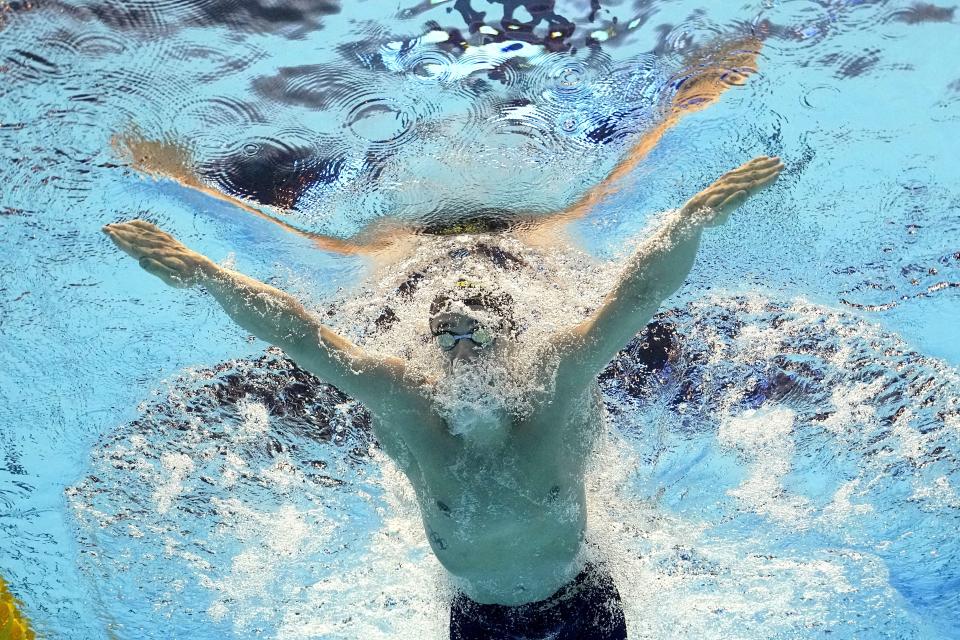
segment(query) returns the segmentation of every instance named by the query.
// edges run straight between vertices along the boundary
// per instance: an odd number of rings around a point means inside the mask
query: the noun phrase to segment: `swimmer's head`
[[[493,350],[497,343],[511,334],[513,327],[511,310],[513,303],[512,297],[504,292],[495,293],[490,291],[478,283],[460,278],[452,291],[436,296],[431,305],[429,323],[431,333],[438,347],[450,356],[450,360],[470,360]]]

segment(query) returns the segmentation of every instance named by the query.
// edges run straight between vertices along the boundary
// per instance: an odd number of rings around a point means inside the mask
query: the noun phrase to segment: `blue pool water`
[[[669,363],[641,377],[628,354],[601,380],[612,421],[590,481],[590,538],[611,562],[633,638],[960,638],[960,330],[960,175],[955,142],[960,136],[960,17],[950,5],[884,1],[643,2],[555,3],[557,39],[525,9],[516,9],[515,40],[470,32],[469,20],[504,32],[502,3],[173,0],[0,1],[0,529],[0,570],[40,633],[49,638],[443,638],[451,588],[426,544],[410,487],[370,441],[362,408],[329,388],[299,379],[284,360],[231,324],[204,294],[167,289],[118,253],[99,230],[104,223],[144,216],[216,260],[305,296],[320,309],[329,298],[360,296],[370,268],[363,258],[320,251],[307,239],[170,182],[139,178],[112,141],[126,132],[186,145],[206,182],[234,195],[251,196],[260,160],[289,178],[311,176],[283,219],[300,230],[347,238],[385,217],[419,226],[454,221],[478,209],[535,217],[563,207],[606,174],[632,139],[657,119],[656,107],[692,50],[751,33],[763,36],[758,74],[673,128],[616,195],[572,227],[572,237],[596,257],[616,260],[657,211],[674,208],[722,173],[759,154],[780,155],[787,167],[780,180],[707,235],[687,284],[662,310],[677,342]]]

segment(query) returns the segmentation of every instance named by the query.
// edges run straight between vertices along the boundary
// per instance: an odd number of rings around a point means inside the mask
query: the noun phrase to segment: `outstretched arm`
[[[396,358],[377,359],[323,325],[289,294],[234,271],[221,267],[208,258],[190,249],[151,223],[140,219],[106,226],[102,229],[118,247],[139,261],[140,266],[169,285],[176,287],[204,286],[235,322],[257,337],[282,349],[300,366],[359,400],[375,411],[421,411],[421,397],[403,382],[403,362]]]
[[[731,212],[748,197],[774,181],[783,167],[778,158],[761,156],[724,175],[707,188],[696,195],[668,219],[666,223],[635,252],[617,285],[593,316],[570,330],[556,336],[556,345],[561,352],[561,364],[557,374],[558,393],[573,394],[588,385],[615,355],[654,315],[663,301],[680,288],[693,265],[703,228],[724,223]]]

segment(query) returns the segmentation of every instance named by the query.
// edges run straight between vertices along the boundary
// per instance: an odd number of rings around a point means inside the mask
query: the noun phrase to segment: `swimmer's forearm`
[[[308,340],[319,341],[320,324],[303,306],[296,298],[282,291],[242,274],[211,263],[202,269],[198,281],[220,304],[226,313],[240,326],[258,338],[286,350],[294,348]]]
[[[574,394],[585,385],[592,384],[594,378],[617,352],[652,318],[662,303],[681,287],[692,269],[704,227],[723,224],[731,212],[753,193],[772,183],[784,166],[776,157],[760,156],[724,175],[669,216],[660,227],[640,245],[630,260],[620,280],[594,315],[570,331],[557,335],[556,342],[567,354],[557,372],[557,389],[565,388],[567,393]]]
[[[692,219],[681,211],[671,215],[670,219],[650,238],[641,246],[631,259],[625,278],[628,288],[641,291],[658,298],[657,304],[671,295],[681,286],[692,268],[700,243],[704,226],[702,222]]]
[[[402,364],[389,359],[373,359],[360,348],[324,326],[291,295],[237,272],[221,267],[205,256],[188,248],[169,234],[143,219],[105,225],[103,230],[119,248],[139,261],[140,266],[169,285],[178,288],[203,285],[236,323],[257,337],[282,349],[302,367],[329,382],[363,392],[366,388],[355,384],[356,372],[362,370],[371,374],[366,377],[393,385],[403,371]],[[374,382],[366,387],[378,387]]]
[[[677,212],[641,245],[631,258],[620,280],[594,315],[577,327],[565,338],[573,341],[566,347],[571,357],[570,368],[586,372],[585,380],[591,380],[628,341],[652,318],[662,303],[682,286],[693,265],[702,233],[702,225],[685,224]],[[570,375],[575,385],[580,376]]]
[[[301,367],[374,409],[388,408],[394,411],[423,410],[422,397],[402,387],[403,364],[395,358],[373,358],[361,348],[322,324],[294,296],[242,274],[211,263],[202,267],[198,281],[220,304],[225,311],[237,324],[257,337],[280,348]]]
[[[300,366],[326,381],[336,385],[346,392],[370,402],[369,395],[371,388],[381,395],[392,392],[393,384],[402,374],[402,367],[392,359],[373,359],[364,350],[325,326],[294,297],[285,292],[242,274],[211,263],[202,267],[198,281],[220,304],[226,313],[240,326],[262,340],[280,348]],[[361,371],[367,374],[361,386],[355,374]]]

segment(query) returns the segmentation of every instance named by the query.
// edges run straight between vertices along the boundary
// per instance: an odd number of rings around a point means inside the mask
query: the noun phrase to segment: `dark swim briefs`
[[[461,593],[456,596],[451,606],[450,640],[624,640],[627,636],[624,616],[619,594],[609,573],[593,564],[588,563],[582,572],[569,583],[545,600],[516,606],[479,604]]]

